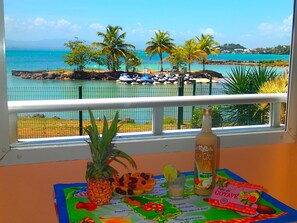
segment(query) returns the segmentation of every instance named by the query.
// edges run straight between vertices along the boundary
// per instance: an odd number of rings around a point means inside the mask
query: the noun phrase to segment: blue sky
[[[291,33],[293,6],[293,0],[177,0],[84,0],[52,0],[48,1],[32,0],[4,0],[6,39],[16,41],[30,41],[51,40],[55,41],[68,40],[78,37],[89,42],[100,41],[96,33],[105,30],[106,25],[120,25],[127,34],[126,40],[141,49],[145,47],[145,43],[153,36],[156,30],[168,31],[177,44],[183,44],[185,40],[201,35],[201,33],[214,35],[215,40],[221,44],[228,43],[238,43],[248,48],[265,47],[272,47],[280,44],[289,46],[291,39]]]

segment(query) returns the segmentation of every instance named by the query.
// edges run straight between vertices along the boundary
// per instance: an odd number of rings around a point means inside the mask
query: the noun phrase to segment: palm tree
[[[124,59],[125,59],[126,71],[129,72],[129,69],[132,69],[132,72],[135,72],[136,67],[140,66],[142,62],[142,59],[140,58],[139,57],[134,51],[132,51],[128,53]]]
[[[231,69],[231,73],[227,72],[227,78],[224,84],[224,94],[251,94],[258,93],[262,85],[267,82],[275,79],[279,75],[276,69],[270,68],[263,66],[249,68],[244,66],[237,66]],[[265,124],[266,120],[265,116],[267,111],[260,110],[257,105],[225,105],[225,115],[226,121],[233,125],[240,125],[261,124]]]
[[[155,32],[155,37],[152,37],[151,40],[146,43],[147,44],[147,48],[146,46],[145,51],[147,55],[150,54],[150,59],[154,56],[152,55],[158,54],[160,58],[161,71],[163,71],[163,52],[170,54],[173,49],[175,48],[175,44],[172,42],[174,41],[170,36],[168,32],[164,32],[159,30]]]
[[[98,64],[99,67],[98,67],[100,71],[100,66],[103,65],[104,65],[104,57],[102,57],[102,52],[101,50],[93,49],[91,52],[91,61]]]
[[[201,58],[207,59],[207,54],[202,50],[200,48],[196,40],[196,39],[193,38],[185,41],[184,49],[186,60],[186,61],[188,64],[188,71],[191,72],[191,64],[196,60],[201,60]]]
[[[280,76],[270,81],[265,82],[260,88],[259,91],[259,93],[287,93],[288,89],[288,76],[287,72],[284,72],[283,75]],[[258,108],[266,113],[266,118],[268,121],[269,117],[269,108],[270,104],[268,103],[263,103],[258,105]],[[281,106],[281,123],[285,124],[286,110],[286,103],[282,103]]]
[[[217,55],[219,50],[216,48],[219,44],[218,42],[214,41],[214,37],[212,35],[206,34],[208,35],[201,34],[201,36],[200,38],[196,36],[197,39],[200,45],[200,50],[203,50],[207,55],[211,54],[212,55]],[[204,72],[205,70],[205,64],[207,61],[207,56],[205,60],[205,58],[202,58],[203,70]]]
[[[101,47],[101,49],[104,55],[106,55],[108,69],[110,69],[114,72],[118,69],[120,65],[120,61],[119,59],[120,57],[124,57],[128,54],[130,50],[135,49],[135,46],[131,44],[127,44],[125,41],[126,33],[119,33],[122,29],[122,27],[118,26],[114,26],[108,25],[106,28],[106,33],[101,32],[97,32],[98,36],[103,38],[103,42],[94,42],[93,45],[97,47]]]
[[[251,76],[250,78],[253,84],[252,93],[258,93],[263,84],[270,81],[275,79],[275,78],[280,76],[280,73],[274,68],[273,68],[266,66],[261,65],[257,67],[257,66],[251,68]]]
[[[162,61],[167,61],[169,60],[172,65],[176,66],[177,70],[179,70],[180,66],[182,66],[186,61],[185,55],[185,51],[183,47],[179,45],[179,47],[178,45],[175,49],[174,48],[171,52],[169,56],[169,57],[166,58]]]

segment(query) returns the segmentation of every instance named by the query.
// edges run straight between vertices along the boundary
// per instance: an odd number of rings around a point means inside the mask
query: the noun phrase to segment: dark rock
[[[130,118],[125,118],[121,120],[121,123],[135,123],[135,120]]]
[[[209,78],[211,75],[211,77],[220,78],[224,78],[224,76],[220,73],[215,71],[209,70],[199,70],[201,71],[191,72],[191,74],[192,74],[194,78]]]
[[[52,74],[48,74],[47,77],[47,79],[51,79],[49,80],[56,79],[57,78],[57,74],[53,73]]]
[[[32,118],[45,118],[45,115],[43,114],[36,114],[32,115]]]

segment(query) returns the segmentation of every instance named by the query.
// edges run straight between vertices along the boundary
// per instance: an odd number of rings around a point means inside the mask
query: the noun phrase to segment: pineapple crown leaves
[[[102,178],[108,179],[112,176],[116,175],[118,173],[117,170],[112,167],[108,165],[103,168],[104,167],[99,167],[99,169],[98,170],[98,165],[94,165],[96,164],[92,162],[88,162],[87,165],[86,176],[86,180],[91,179],[97,179],[95,180]]]
[[[126,169],[127,167],[124,162],[122,162],[119,158],[125,159],[130,163],[133,168],[137,168],[135,161],[127,154],[121,150],[115,149],[114,144],[111,142],[116,135],[119,129],[119,115],[117,111],[109,127],[107,119],[104,115],[104,120],[102,134],[100,136],[96,122],[93,113],[89,108],[89,112],[91,123],[92,124],[83,129],[89,136],[90,140],[89,145],[93,161],[92,165],[88,164],[86,177],[92,177],[93,174],[101,175],[103,177],[107,178],[114,175],[117,171],[108,164],[113,160],[123,165]]]
[[[116,114],[109,128],[107,119],[104,115],[104,122],[102,134],[101,138],[100,136],[96,122],[92,111],[90,109],[89,112],[91,123],[91,125],[87,126],[84,130],[86,131],[89,136],[90,140],[89,145],[91,150],[92,158],[95,161],[99,161],[106,152],[108,151],[109,147],[113,148],[112,140],[116,135],[119,129],[118,124],[118,111]]]
[[[132,167],[136,169],[137,167],[137,166],[134,160],[126,153],[120,150],[113,148],[111,153],[107,156],[109,156],[108,159],[109,160],[113,160],[119,163],[125,167],[126,168],[128,168],[125,163],[123,163],[120,159],[119,161],[118,157],[126,160],[130,163]]]

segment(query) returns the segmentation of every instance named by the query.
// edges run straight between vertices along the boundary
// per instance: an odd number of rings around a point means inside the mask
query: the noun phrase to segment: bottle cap
[[[208,108],[204,108],[206,109],[203,109],[203,115],[212,115],[212,110]]]

